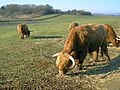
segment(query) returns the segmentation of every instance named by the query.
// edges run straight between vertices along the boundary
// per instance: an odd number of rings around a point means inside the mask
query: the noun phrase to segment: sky
[[[105,13],[103,14],[112,13],[120,13],[120,0],[0,0],[1,1],[0,3],[0,7],[4,5],[13,4],[31,4],[40,5],[44,5],[48,4],[52,6],[53,6],[54,9],[60,9],[64,11],[76,9],[78,10],[82,10],[89,11],[93,13]]]

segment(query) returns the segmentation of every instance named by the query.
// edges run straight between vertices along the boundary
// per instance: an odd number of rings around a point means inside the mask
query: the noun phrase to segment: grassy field
[[[41,52],[41,48],[43,50],[46,55],[51,56],[56,53],[61,51],[67,37],[68,31],[68,25],[72,22],[76,22],[80,24],[96,23],[100,23],[102,24],[107,23],[112,25],[117,35],[120,36],[120,16],[87,16],[64,15],[46,15],[48,16],[43,16],[35,18],[32,19],[27,21],[23,20],[12,20],[8,22],[9,21],[1,21],[0,32],[0,90],[57,90],[91,90],[118,90],[120,89],[119,85],[120,81],[120,48],[108,47],[111,59],[110,63],[105,60],[101,60],[100,62],[96,62],[94,66],[94,64],[89,62],[89,57],[86,57],[84,64],[84,69],[80,71],[79,71],[75,68],[63,76],[58,75],[57,69],[55,65],[55,58],[45,58]],[[21,40],[17,32],[17,28],[16,27],[17,23],[27,23],[28,26],[31,31],[31,37],[26,38],[23,40]]]

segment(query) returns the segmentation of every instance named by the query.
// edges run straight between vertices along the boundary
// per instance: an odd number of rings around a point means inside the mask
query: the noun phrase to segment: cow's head
[[[67,53],[59,52],[61,53],[54,54],[53,57],[57,57],[56,64],[57,67],[59,71],[59,74],[63,74],[68,73],[66,72],[74,68],[75,66],[75,61],[73,57]]]
[[[120,38],[117,37],[110,42],[108,42],[108,45],[116,47],[119,47],[120,45]],[[111,42],[112,42],[112,43],[111,44]]]
[[[30,36],[30,30],[28,30],[28,36]]]

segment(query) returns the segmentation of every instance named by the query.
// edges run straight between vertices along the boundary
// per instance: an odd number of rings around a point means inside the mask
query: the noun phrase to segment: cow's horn
[[[116,37],[117,40],[120,40],[120,38]]]
[[[113,44],[111,43],[107,44],[110,46],[113,46]]]
[[[47,58],[54,58],[52,56],[48,56],[44,53],[42,49],[40,49],[41,53]]]
[[[28,30],[31,32],[33,32],[33,30]]]
[[[59,55],[59,53],[55,53],[57,54],[52,55],[52,57],[55,57]]]
[[[75,66],[76,65],[75,60],[71,55],[70,57],[69,57],[72,62],[72,66],[68,69],[73,69]]]

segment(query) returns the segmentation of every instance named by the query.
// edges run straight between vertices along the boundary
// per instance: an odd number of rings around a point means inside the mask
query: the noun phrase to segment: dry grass
[[[105,16],[105,21],[104,19],[100,19],[100,17],[83,17],[73,16],[65,15],[67,16],[62,16],[55,18],[49,19],[48,21],[37,24],[29,24],[30,29],[35,30],[31,33],[31,37],[27,38],[23,40],[20,39],[16,30],[16,26],[0,26],[0,32],[1,30],[0,37],[0,86],[0,90],[53,90],[119,90],[120,76],[120,48],[108,47],[111,60],[110,62],[107,62],[106,58],[101,58],[99,54],[99,57],[98,62],[90,61],[90,57],[88,55],[84,61],[84,65],[83,70],[77,70],[77,67],[70,71],[65,75],[59,75],[57,71],[57,69],[55,65],[55,58],[48,58],[44,57],[40,50],[42,49],[46,55],[50,56],[55,53],[61,51],[65,42],[67,35],[67,31],[66,31],[71,20],[72,21],[76,21],[82,23],[86,23],[92,21],[96,22],[97,23],[106,22],[104,23],[111,21],[112,25],[116,27],[114,23],[118,22],[117,27],[119,28],[120,27],[118,19],[118,17],[112,17],[110,20],[110,16]],[[119,31],[116,31],[118,35],[120,34]],[[71,18],[74,17],[75,19]],[[81,19],[84,18],[86,19]]]

